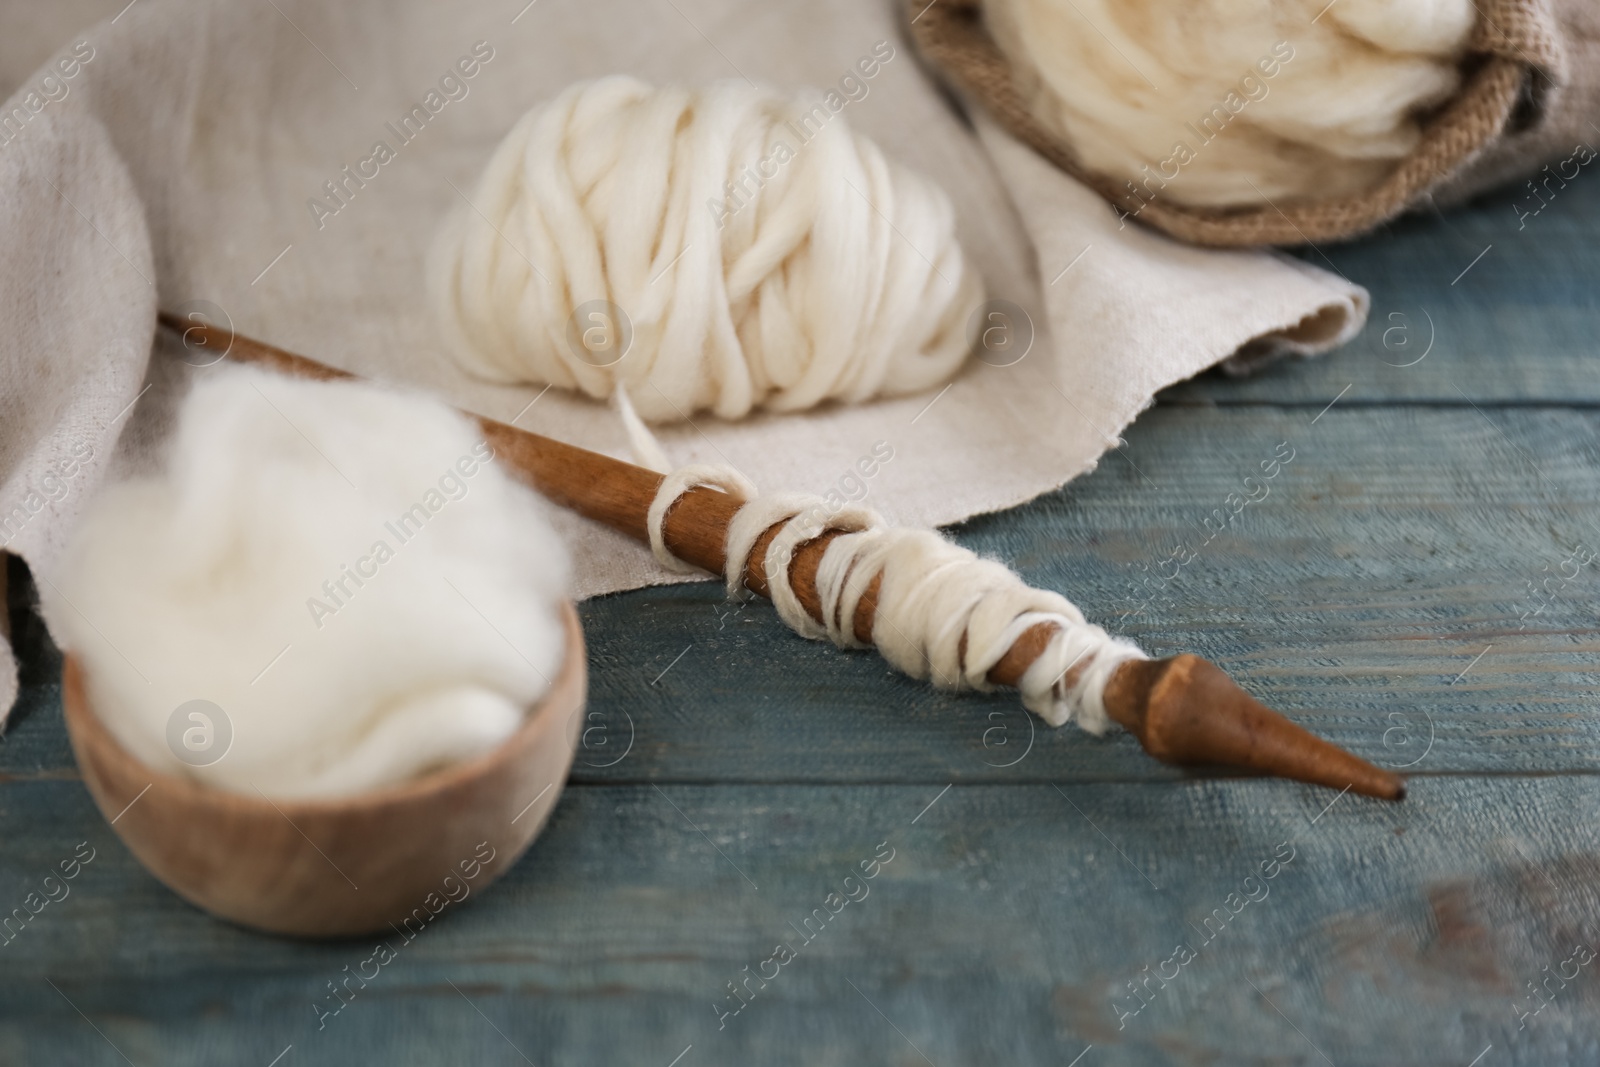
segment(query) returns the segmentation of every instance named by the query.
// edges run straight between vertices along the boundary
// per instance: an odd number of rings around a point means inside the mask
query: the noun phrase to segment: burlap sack
[[[928,61],[993,115],[1010,132],[1123,211],[1176,238],[1202,245],[1234,247],[1330,241],[1357,236],[1411,208],[1430,202],[1455,202],[1570,155],[1578,142],[1600,147],[1600,130],[1588,121],[1600,114],[1600,10],[1592,0],[1480,0],[1479,19],[1464,64],[1465,76],[1459,94],[1425,120],[1419,146],[1377,187],[1358,196],[1255,208],[1210,208],[1136,199],[1119,180],[1089,171],[1079,163],[1071,146],[1032,116],[1021,88],[1027,73],[1015,71],[985,28],[981,0],[907,0],[913,38]]]

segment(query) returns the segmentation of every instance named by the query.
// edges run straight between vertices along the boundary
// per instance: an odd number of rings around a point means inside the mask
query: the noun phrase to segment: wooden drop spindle
[[[1185,766],[1213,765],[1266,774],[1392,800],[1405,797],[1404,780],[1306,731],[1252,698],[1216,666],[1199,657],[1186,654],[1159,660],[1130,661],[1120,666],[1106,685],[1104,700],[1109,716],[1134,735],[1149,754],[1162,762]],[[473,414],[497,455],[551,501],[646,542],[646,514],[664,478],[659,473]],[[663,540],[676,556],[718,575],[724,570],[726,531],[740,504],[730,496],[713,489],[697,487],[681,497],[663,522]],[[184,322],[162,312],[160,322],[177,333],[189,350],[222,350],[229,358],[268,367],[290,376],[327,380],[356,376],[215,326]],[[1015,686],[1052,637],[1055,625],[1043,622],[1025,632],[987,675],[992,683]],[[803,607],[820,622],[822,610],[815,583],[818,564],[835,531],[800,546],[793,555],[789,579]],[[749,556],[745,584],[757,594],[768,595],[764,549],[782,526],[781,522],[766,530]],[[878,589],[876,577],[861,598],[853,624],[857,639],[870,643]]]

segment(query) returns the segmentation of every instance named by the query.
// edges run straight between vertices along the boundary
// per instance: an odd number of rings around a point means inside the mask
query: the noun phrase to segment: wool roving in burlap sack
[[[1460,198],[1571,155],[1578,144],[1599,138],[1587,120],[1600,118],[1600,20],[1588,0],[1428,0],[1402,4],[1371,0],[1205,0],[1144,0],[1123,4],[1060,0],[950,0],[931,9],[910,0],[913,33],[928,58],[1025,143],[1109,200],[1119,213],[1191,242],[1222,246],[1299,243],[1355,236],[1415,206]]]
[[[1421,140],[1420,117],[1459,88],[1458,60],[1475,21],[1471,0],[1350,0],[1332,5],[1316,0],[990,0],[987,21],[1031,112],[1052,133],[1071,144],[1085,166],[1120,181],[1142,198],[1162,197],[1184,205],[1235,206],[1360,194],[1375,185]]]
[[[536,495],[504,471],[476,427],[435,400],[362,382],[311,382],[224,364],[208,373],[185,399],[163,471],[116,484],[100,495],[79,528],[58,578],[41,591],[53,631],[83,667],[96,713],[122,746],[146,766],[236,792],[294,798],[350,796],[487,754],[513,734],[556,677],[565,650],[560,606],[569,578],[568,556]]]
[[[737,82],[696,89],[658,88],[620,76],[578,84],[524,116],[496,150],[470,199],[442,227],[430,259],[430,286],[439,319],[458,358],[484,377],[578,390],[597,399],[619,394],[651,422],[683,420],[704,408],[732,420],[759,408],[793,412],[832,399],[850,402],[925,390],[951,377],[968,354],[967,322],[984,294],[957,241],[951,203],[935,183],[887,159],[874,143],[848,129],[841,96],[799,100]]]

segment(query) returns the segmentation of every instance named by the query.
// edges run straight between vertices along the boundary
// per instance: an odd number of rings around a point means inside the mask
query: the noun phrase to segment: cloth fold
[[[83,27],[70,4],[24,28],[53,37],[45,47],[0,47],[0,84],[14,88],[0,123],[0,300],[9,328],[0,339],[0,542],[49,583],[82,503],[102,480],[158,463],[178,399],[206,366],[164,331],[152,342],[154,311],[191,312],[366,377],[422,388],[460,406],[598,451],[627,455],[626,432],[608,406],[576,396],[476,381],[446,359],[425,298],[424,259],[435,230],[519,115],[576,80],[622,71],[665,85],[753,75],[782,89],[838,89],[839,113],[898,160],[936,179],[952,197],[963,247],[984,278],[992,302],[971,329],[980,349],[949,386],[919,396],[727,423],[705,417],[659,434],[673,463],[731,463],[760,484],[867,502],[901,524],[939,525],[1022,503],[1087,471],[1159,389],[1223,361],[1325,351],[1361,328],[1366,293],[1342,278],[1265,253],[1206,253],[1122,223],[1098,197],[996,130],[976,131],[911,54],[896,3],[691,0],[642,7],[628,0],[523,7],[469,0],[442,8],[425,0],[232,4],[199,0],[141,0],[111,22]],[[661,568],[644,546],[563,512],[557,527],[573,551],[579,597],[685,579]],[[11,707],[17,687],[9,650],[0,644],[0,710]],[[881,41],[894,50],[870,84],[851,74]],[[69,79],[60,62],[93,51]],[[855,473],[866,454],[878,457],[869,480]]]

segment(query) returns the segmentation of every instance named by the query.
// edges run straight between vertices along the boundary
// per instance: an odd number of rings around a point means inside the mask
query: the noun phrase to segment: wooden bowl
[[[274,934],[337,938],[393,928],[410,934],[496,879],[524,853],[553,809],[574,755],[586,694],[586,653],[575,607],[563,605],[566,652],[560,675],[517,733],[491,753],[399,785],[346,798],[300,801],[234,793],[150,769],[121,746],[90,707],[81,668],[72,656],[65,657],[62,698],[70,741],[86,785],[104,817],[143,865],[179,896],[218,916]]]

